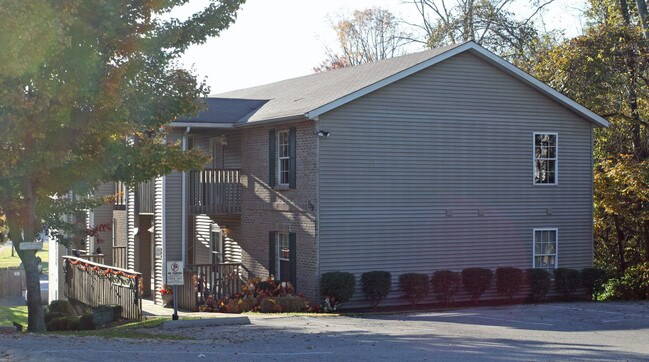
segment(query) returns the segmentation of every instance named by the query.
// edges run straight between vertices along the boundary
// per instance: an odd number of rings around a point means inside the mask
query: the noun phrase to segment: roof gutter
[[[275,118],[243,123],[238,123],[234,125],[235,128],[239,128],[252,127],[260,125],[265,125],[279,123],[288,122],[286,121],[304,120],[305,115],[291,115],[293,116],[288,116]]]
[[[230,123],[214,123],[192,122],[171,122],[169,127],[176,128],[198,128],[221,129],[230,129],[234,127],[234,124]]]

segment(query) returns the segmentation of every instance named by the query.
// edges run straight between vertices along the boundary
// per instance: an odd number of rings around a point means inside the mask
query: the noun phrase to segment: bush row
[[[525,270],[512,267],[504,267],[494,270],[483,268],[468,268],[458,272],[443,270],[434,272],[430,278],[427,274],[411,273],[399,275],[399,284],[405,298],[414,306],[429,295],[431,288],[440,303],[447,305],[451,303],[454,297],[463,287],[475,304],[491,286],[494,279],[497,292],[511,302],[520,292],[526,284],[530,290],[530,299],[535,302],[543,302],[550,289],[552,274],[545,269],[531,269]],[[587,292],[596,299],[599,294],[603,292],[607,280],[605,271],[597,268],[586,268],[581,271],[575,269],[559,268],[554,270],[555,288],[566,300],[573,298],[580,287],[584,287]],[[352,298],[356,284],[355,274],[336,271],[323,274],[320,279],[320,295],[324,297],[323,310],[333,311]],[[371,307],[377,306],[390,292],[392,282],[390,273],[386,271],[372,271],[361,274],[362,290]]]
[[[96,327],[101,326],[117,321],[121,315],[122,307],[118,305],[101,305],[91,309],[91,312],[85,312],[81,315],[78,315],[74,307],[66,300],[55,300],[45,307],[44,314],[44,319],[47,331],[65,331],[94,330]]]
[[[265,313],[291,313],[298,312],[315,311],[306,298],[300,294],[296,294],[293,286],[289,283],[283,283],[276,280],[271,276],[263,279],[258,277],[250,278],[247,283],[242,286],[241,292],[217,301],[212,296],[208,296],[204,304],[199,307],[199,311],[212,312],[239,313],[254,311]]]

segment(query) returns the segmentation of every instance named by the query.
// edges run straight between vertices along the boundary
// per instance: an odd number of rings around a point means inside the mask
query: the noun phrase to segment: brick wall
[[[241,237],[238,241],[242,249],[243,264],[258,276],[268,276],[269,246],[269,231],[296,232],[297,274],[297,291],[303,294],[313,302],[317,302],[317,250],[316,246],[317,164],[315,122],[306,121],[267,126],[246,128],[242,130],[242,196]],[[273,189],[268,186],[269,172],[269,148],[268,141],[269,129],[282,130],[296,126],[296,189],[284,190]]]

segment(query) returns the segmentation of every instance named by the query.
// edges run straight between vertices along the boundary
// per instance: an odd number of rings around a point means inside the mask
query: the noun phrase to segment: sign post
[[[173,286],[173,298],[174,312],[172,316],[172,320],[178,320],[177,305],[178,307],[177,285],[184,285],[184,267],[182,261],[168,261],[167,264],[167,285]]]

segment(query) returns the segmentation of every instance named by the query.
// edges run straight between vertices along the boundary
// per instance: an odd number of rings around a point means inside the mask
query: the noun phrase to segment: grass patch
[[[10,246],[1,250],[0,251],[0,268],[19,267],[22,262],[21,261],[17,253],[14,250],[14,257],[11,256],[11,248]],[[43,243],[43,250],[37,252],[37,256],[41,257],[42,261],[43,269],[43,273],[47,273],[48,269],[49,259],[49,242],[47,243]],[[11,245],[8,241],[4,245]]]
[[[18,323],[22,325],[26,328],[27,324],[28,316],[27,306],[0,306],[0,326],[12,326],[12,322]]]
[[[101,329],[86,331],[66,331],[48,332],[48,333],[60,335],[87,336],[93,336],[107,338],[151,339],[172,340],[196,340],[192,337],[171,334],[155,333],[153,330],[160,327],[164,321],[168,321],[170,318],[156,318],[148,320],[135,322],[131,322]],[[152,329],[152,332],[144,331],[147,329]]]

